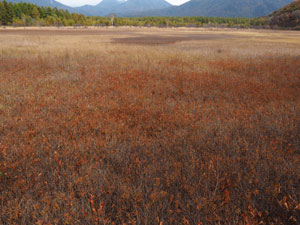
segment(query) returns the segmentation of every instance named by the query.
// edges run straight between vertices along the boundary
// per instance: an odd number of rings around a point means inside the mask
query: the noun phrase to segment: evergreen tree
[[[32,18],[35,19],[39,19],[40,18],[40,14],[38,9],[36,8],[38,7],[34,7],[31,13]]]
[[[6,9],[3,3],[1,1],[0,3],[0,24],[6,25],[5,16],[6,18]]]
[[[6,8],[7,12],[7,20],[8,24],[11,24],[13,22],[14,14],[15,16],[14,12],[14,8],[12,2],[9,2],[7,5],[7,10]]]
[[[29,7],[28,9],[28,4],[24,3],[22,9],[22,13],[27,16],[30,14]]]
[[[40,17],[44,19],[45,18],[47,17],[46,11],[44,7],[40,7],[38,8],[40,15]]]
[[[2,23],[3,25],[7,25],[8,23],[8,11],[7,13],[8,6],[8,2],[7,4],[6,0],[4,0],[3,3],[3,11],[2,9],[3,13],[1,17],[2,17]]]
[[[73,18],[72,17],[68,10],[66,10],[64,14],[64,17],[69,20],[69,19]]]
[[[56,16],[59,16],[59,11],[55,6],[52,11],[53,11]]]
[[[46,13],[46,18],[48,16],[52,16],[53,14],[53,10],[49,7],[47,7],[45,11]]]
[[[14,7],[14,15],[19,19],[21,19],[22,14],[22,10],[20,4],[15,4]]]

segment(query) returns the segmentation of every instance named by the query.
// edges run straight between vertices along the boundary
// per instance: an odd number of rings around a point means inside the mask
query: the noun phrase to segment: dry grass
[[[299,32],[218,30],[117,28],[113,29],[85,30],[64,34],[57,30],[19,30],[15,34],[8,29],[0,32],[0,224],[248,224],[300,224],[300,92],[300,53]],[[216,35],[213,39],[186,39],[170,43],[134,44],[115,43],[116,38],[127,40],[139,37],[183,37],[203,34]]]

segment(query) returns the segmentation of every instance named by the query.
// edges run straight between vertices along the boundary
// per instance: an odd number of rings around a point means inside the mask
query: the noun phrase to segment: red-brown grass
[[[222,60],[210,58],[204,70],[194,70],[194,61],[178,57],[153,61],[141,58],[131,60],[116,56],[104,58],[66,55],[58,57],[33,57],[0,57],[0,224],[7,224],[296,224],[300,222],[300,57],[293,56],[264,57],[240,60],[233,57]]]

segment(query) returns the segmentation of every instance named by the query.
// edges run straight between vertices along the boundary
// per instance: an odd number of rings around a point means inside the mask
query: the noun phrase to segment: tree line
[[[23,26],[109,26],[113,24],[115,26],[159,26],[164,27],[168,26],[177,27],[183,26],[190,27],[217,26],[232,27],[238,27],[247,28],[251,26],[263,26],[267,24],[267,18],[256,18],[252,19],[246,18],[232,18],[210,17],[142,17],[133,17],[129,18],[117,17],[112,21],[112,19],[108,17],[85,16],[77,13],[70,13],[69,11],[55,8],[38,6],[30,3],[14,3],[5,1],[0,1],[0,25]]]
[[[75,13],[69,13],[68,10],[64,10],[55,8],[47,7],[41,7],[33,4],[27,3],[14,3],[5,1],[0,2],[0,24],[5,25],[9,25],[32,26],[38,26],[36,25],[44,26],[59,25],[68,26],[76,24],[87,24],[87,18],[83,15]]]

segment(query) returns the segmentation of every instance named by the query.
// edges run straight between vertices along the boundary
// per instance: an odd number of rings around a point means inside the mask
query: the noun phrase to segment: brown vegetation
[[[14,35],[3,32],[0,37],[0,109],[0,224],[7,224],[296,224],[300,222],[300,57],[293,52],[299,52],[299,44],[290,39],[296,33],[244,33],[239,35],[258,37],[258,41],[237,37],[233,40],[192,41],[158,46],[128,46],[112,44],[107,36],[50,37]],[[251,42],[251,48],[235,48],[232,46],[245,46]],[[164,34],[172,31],[161,30]],[[269,53],[270,44],[273,52]]]
[[[300,0],[296,0],[286,6],[272,13],[271,15],[269,24],[273,27],[277,26],[280,27],[292,27],[298,30],[300,29]]]

